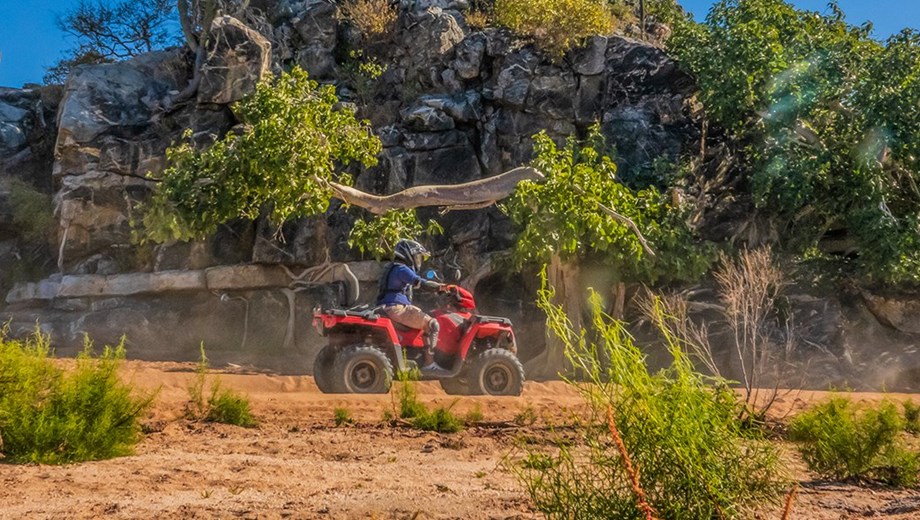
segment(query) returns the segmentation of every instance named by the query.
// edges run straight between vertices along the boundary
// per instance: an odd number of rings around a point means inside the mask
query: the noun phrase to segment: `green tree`
[[[240,132],[232,132],[202,151],[192,143],[191,136],[167,152],[169,167],[159,175],[157,188],[144,213],[144,225],[149,239],[158,242],[201,238],[214,232],[218,225],[238,217],[254,219],[264,210],[268,210],[273,221],[279,225],[290,218],[308,216],[325,212],[333,193],[330,183],[351,184],[351,177],[338,167],[355,161],[368,166],[375,164],[381,145],[367,122],[357,120],[352,109],[339,103],[332,85],[321,86],[308,78],[306,72],[297,68],[272,81],[262,82],[253,93],[234,108],[244,127]]]
[[[707,113],[715,122],[729,130],[732,145],[741,151],[741,165],[749,174],[750,188],[761,211],[774,217],[788,248],[799,253],[815,247],[828,232],[844,233],[854,241],[858,252],[857,267],[868,279],[885,282],[920,282],[920,241],[917,237],[920,218],[920,192],[916,185],[918,143],[920,139],[920,89],[917,84],[920,37],[908,30],[882,44],[870,37],[871,26],[850,26],[835,1],[830,3],[830,15],[801,11],[781,0],[722,0],[715,5],[703,25],[688,20],[678,23],[668,44],[670,52],[696,77]]]
[[[695,240],[684,219],[683,208],[672,205],[670,199],[652,187],[636,192],[619,182],[614,161],[599,128],[594,125],[583,142],[571,137],[561,149],[544,132],[534,137],[535,160],[532,165],[546,176],[544,182],[523,182],[503,207],[520,230],[515,256],[519,263],[529,262],[547,264],[549,284],[555,289],[555,303],[563,307],[577,330],[581,326],[583,298],[579,267],[584,261],[609,266],[611,284],[629,281],[651,283],[698,278],[705,273],[712,259],[710,247]],[[547,349],[543,357],[533,363],[534,368],[550,377],[565,364],[563,345],[549,336]]]

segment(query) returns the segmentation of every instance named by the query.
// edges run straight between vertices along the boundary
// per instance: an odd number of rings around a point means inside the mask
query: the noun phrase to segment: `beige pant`
[[[385,308],[385,314],[394,322],[413,329],[427,330],[428,324],[433,318],[416,306],[408,305],[390,305]]]

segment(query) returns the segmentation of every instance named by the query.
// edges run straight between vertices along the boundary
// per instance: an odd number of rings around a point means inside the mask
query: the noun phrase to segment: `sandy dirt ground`
[[[528,383],[521,398],[456,398],[444,395],[436,384],[421,383],[419,395],[428,404],[452,404],[461,414],[478,406],[485,422],[456,434],[443,435],[384,425],[381,418],[394,405],[390,396],[365,397],[324,395],[317,390],[311,377],[223,373],[221,383],[249,394],[261,425],[252,429],[192,422],[181,417],[193,368],[191,364],[130,362],[125,366],[125,377],[148,389],[159,389],[154,408],[144,423],[147,434],[133,457],[64,466],[0,465],[0,518],[229,518],[520,519],[541,518],[514,477],[505,470],[504,460],[515,455],[515,442],[523,435],[541,435],[547,423],[560,424],[583,409],[578,395],[561,382]],[[920,491],[823,482],[808,474],[789,446],[784,457],[800,483],[792,519],[831,520],[857,518],[920,519]],[[781,416],[825,397],[820,391],[784,394],[775,410]],[[358,424],[336,428],[332,412],[339,407],[349,409]],[[540,418],[533,426],[516,426],[512,421],[525,410]],[[781,505],[758,513],[755,518],[780,519]],[[852,394],[855,398],[873,401],[884,398],[880,394]],[[892,395],[896,399],[908,399],[912,396]]]

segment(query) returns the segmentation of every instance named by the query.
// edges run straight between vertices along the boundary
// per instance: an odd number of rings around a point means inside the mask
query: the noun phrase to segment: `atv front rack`
[[[486,316],[478,315],[473,318],[480,323],[497,323],[503,325],[512,326],[512,323],[510,319],[503,317]]]

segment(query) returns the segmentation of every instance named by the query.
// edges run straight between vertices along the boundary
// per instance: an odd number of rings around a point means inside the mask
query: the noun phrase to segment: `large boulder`
[[[212,23],[206,53],[206,58],[201,69],[201,81],[198,91],[198,102],[202,104],[215,104],[224,105],[234,103],[253,91],[257,83],[270,72],[271,58],[271,43],[260,34],[233,17],[227,16],[219,16]]]
[[[475,79],[480,76],[487,43],[487,37],[482,33],[477,32],[469,35],[456,46],[455,51],[455,57],[451,63],[451,67],[460,78],[467,80]]]

